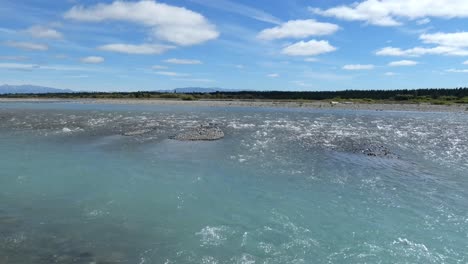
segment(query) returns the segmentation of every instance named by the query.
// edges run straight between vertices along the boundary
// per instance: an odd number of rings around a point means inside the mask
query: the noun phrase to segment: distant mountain
[[[158,90],[157,92],[176,93],[206,93],[225,92],[235,92],[240,90],[234,90],[219,88],[213,88],[193,87],[186,87],[184,88],[178,88],[171,90]]]
[[[30,85],[0,85],[0,94],[16,94],[37,93],[70,93],[74,92],[74,91],[67,89],[61,89],[46,87]]]

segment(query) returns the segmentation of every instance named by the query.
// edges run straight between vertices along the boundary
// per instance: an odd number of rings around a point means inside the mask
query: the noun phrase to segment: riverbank
[[[407,111],[430,112],[463,112],[468,113],[468,106],[464,104],[440,105],[422,103],[418,104],[409,103],[405,104],[401,103],[356,103],[352,102],[340,103],[337,102],[331,103],[327,101],[280,101],[258,100],[195,100],[191,101],[160,99],[51,99],[23,98],[19,99],[11,98],[0,98],[0,103],[17,102],[68,102],[90,104],[98,103],[101,104],[141,104],[167,105],[182,105],[191,106],[214,107],[273,107],[296,108],[329,109],[358,110],[393,111]]]

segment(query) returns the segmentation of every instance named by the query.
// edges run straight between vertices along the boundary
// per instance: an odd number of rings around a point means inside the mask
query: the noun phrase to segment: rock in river
[[[367,156],[380,157],[395,158],[399,158],[398,155],[397,155],[390,151],[387,147],[380,145],[370,145],[360,151]]]
[[[142,135],[148,133],[152,131],[152,129],[140,129],[142,130],[138,130],[126,132],[125,132],[121,135],[125,136],[137,136]]]
[[[197,127],[192,128],[186,131],[180,133],[170,138],[177,140],[182,141],[209,141],[218,140],[224,137],[224,132],[218,127],[212,124],[207,124],[209,125],[201,125]]]
[[[335,142],[335,150],[340,151],[361,154],[371,157],[375,157],[395,159],[401,158],[387,147],[381,144],[372,142],[372,141],[365,139],[357,139],[345,138]]]

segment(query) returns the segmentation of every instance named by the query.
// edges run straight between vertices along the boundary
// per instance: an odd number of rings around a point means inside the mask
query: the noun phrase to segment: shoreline
[[[12,103],[19,102],[40,103],[63,103],[67,102],[89,104],[135,104],[158,105],[173,105],[211,107],[257,107],[261,108],[266,107],[291,108],[318,109],[360,110],[383,111],[403,111],[426,112],[447,112],[468,113],[468,105],[462,104],[445,105],[400,103],[343,103],[331,104],[330,102],[320,101],[272,101],[266,100],[262,101],[232,100],[201,100],[189,101],[161,99],[82,99],[38,98],[0,98],[0,103]]]

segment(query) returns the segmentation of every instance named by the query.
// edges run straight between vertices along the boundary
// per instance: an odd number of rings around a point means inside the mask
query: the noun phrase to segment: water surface
[[[178,106],[84,104],[75,103],[1,103],[0,112],[0,263],[468,263],[468,118],[467,114],[329,110],[186,107]],[[169,139],[172,134],[202,123],[215,123],[225,132],[225,139],[211,142],[182,142]],[[358,150],[367,145],[384,146],[396,155],[389,157],[366,156]],[[126,138],[123,133],[147,128],[150,133]]]

